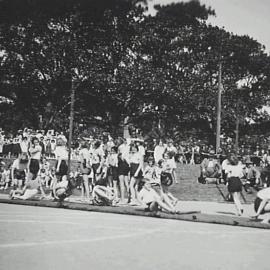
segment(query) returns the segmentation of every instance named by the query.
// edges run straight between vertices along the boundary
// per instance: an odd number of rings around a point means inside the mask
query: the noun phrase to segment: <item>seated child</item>
[[[151,186],[150,182],[145,182],[145,183],[138,195],[138,200],[147,207],[146,209],[147,211],[156,212],[160,210],[164,210],[168,212],[173,214],[177,213],[177,212],[174,206],[173,206],[165,200],[164,201],[164,197],[159,195]]]
[[[12,199],[16,199],[27,200],[32,198],[36,196],[39,192],[40,190],[42,197],[45,197],[45,194],[41,184],[40,178],[38,177],[35,178],[37,179],[27,181],[25,184],[25,185],[21,191],[21,189],[13,190],[10,193],[10,198]]]
[[[64,175],[57,181],[55,181],[52,190],[52,195],[54,199],[62,201],[63,200],[69,196],[70,196],[70,191],[69,182],[66,175]]]
[[[212,181],[217,182],[217,178],[218,180],[221,176],[221,173],[222,169],[215,155],[215,153],[214,151],[210,151],[208,157],[203,160],[201,164],[201,174],[198,180],[200,184],[201,183],[212,182]]]
[[[252,193],[250,186],[256,186],[260,184],[260,171],[253,166],[253,163],[250,158],[247,158],[245,161],[245,166],[243,169],[243,174],[242,183],[247,193]]]
[[[167,161],[167,159],[164,160],[160,160],[158,164],[158,169],[157,167],[156,172],[160,180],[160,184],[163,197],[167,202],[168,203],[173,205],[174,206],[176,205],[179,200],[170,192],[169,191],[168,186],[173,182],[171,174],[172,168],[170,165],[170,162]],[[165,155],[164,155],[165,157],[167,156]]]
[[[97,206],[112,206],[115,198],[114,189],[110,187],[108,187],[108,182],[106,178],[99,178],[96,182],[92,192],[93,200],[93,204]]]

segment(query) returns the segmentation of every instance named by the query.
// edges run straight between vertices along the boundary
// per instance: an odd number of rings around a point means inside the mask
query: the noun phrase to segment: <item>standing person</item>
[[[134,145],[131,145],[130,150],[129,162],[130,164],[130,192],[131,198],[130,205],[138,205],[139,203],[137,200],[137,196],[139,180],[142,176],[143,162],[143,158],[141,154],[139,152],[138,146]]]
[[[129,176],[128,176],[130,168],[129,169],[128,158],[124,153],[119,152],[118,157],[118,171],[120,190],[120,200],[119,204],[125,204],[125,191],[129,196]]]
[[[57,140],[57,145],[55,150],[56,166],[55,164],[56,172],[56,176],[59,178],[63,178],[61,177],[65,176],[67,177],[68,169],[67,160],[68,162],[68,152],[66,148],[66,144],[64,140],[60,138],[60,139]]]
[[[11,174],[12,184],[15,188],[18,187],[19,189],[23,189],[22,188],[26,179],[26,176],[28,172],[29,162],[28,156],[27,153],[22,153],[13,163],[11,167]]]
[[[42,135],[40,138],[40,142],[39,143],[42,148],[42,153],[41,151],[42,156],[44,156],[46,151],[45,152],[45,147],[44,138]]]
[[[85,192],[87,201],[88,200],[90,200],[90,189],[89,176],[91,172],[91,158],[90,153],[88,148],[89,146],[87,142],[86,142],[81,145],[81,150],[80,148],[79,154],[80,168],[83,180],[83,186],[81,195],[84,196],[84,190]]]
[[[52,158],[55,158],[55,153],[56,145],[56,141],[53,137],[50,142],[51,152],[51,153]]]
[[[22,139],[20,143],[20,146],[22,153],[27,153],[29,148],[29,142],[27,138],[28,137],[22,137]]]
[[[123,139],[122,142],[118,148],[118,151],[121,155],[123,160],[124,160],[128,161],[129,157],[129,152],[130,148],[128,144],[126,139]]]
[[[31,156],[29,168],[29,180],[35,179],[40,169],[40,165],[39,167],[41,157],[42,149],[37,138],[35,137],[33,137],[31,143],[32,141],[32,144],[29,149],[30,156]]]
[[[242,192],[242,183],[240,179],[243,177],[243,166],[239,161],[236,155],[237,154],[231,153],[229,156],[230,165],[227,166],[228,174],[228,190],[232,195],[237,211],[237,212],[240,217],[243,213],[243,209],[242,205],[240,201],[240,192]]]
[[[145,149],[144,144],[143,146],[143,141],[137,141],[136,144],[137,145],[139,150],[139,153],[142,157],[144,162],[146,152]]]
[[[97,175],[101,174],[102,173],[102,169],[104,161],[104,155],[105,155],[101,145],[101,143],[100,141],[96,141],[94,144],[92,152],[92,166],[94,177],[94,182],[96,181]]]
[[[155,146],[154,151],[154,158],[156,163],[160,161],[159,160],[163,159],[163,155],[165,151],[165,147],[162,140],[159,140],[159,141],[158,145]]]
[[[117,202],[119,201],[118,186],[119,181],[118,172],[118,159],[117,148],[113,146],[108,154],[106,162],[107,166],[108,166],[107,171],[109,186],[113,188],[115,196],[115,201]]]
[[[171,139],[169,139],[167,143],[167,146],[165,152],[168,153],[169,156],[172,161],[171,160],[172,166],[172,170],[173,168],[172,173],[173,180],[177,185],[178,183],[178,182],[176,178],[176,167],[175,156],[177,152],[177,150],[175,146],[173,144],[173,140]]]
[[[49,138],[47,138],[45,144],[45,153],[46,157],[51,158],[52,151],[51,142]]]

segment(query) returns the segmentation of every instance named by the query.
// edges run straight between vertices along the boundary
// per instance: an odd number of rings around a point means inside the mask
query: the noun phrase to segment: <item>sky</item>
[[[262,44],[265,45],[267,53],[270,53],[270,33],[269,29],[270,25],[270,0],[200,0],[201,3],[211,7],[216,11],[216,17],[212,17],[208,20],[211,24],[216,25],[223,27],[228,31],[240,35],[248,35],[256,40]],[[154,12],[153,6],[156,4],[160,4],[164,5],[168,4],[172,2],[182,2],[182,0],[148,0],[149,12],[152,13]],[[183,2],[188,2],[188,0],[183,0]]]

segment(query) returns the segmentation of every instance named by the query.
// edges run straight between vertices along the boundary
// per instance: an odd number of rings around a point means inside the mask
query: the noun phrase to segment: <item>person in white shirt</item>
[[[39,163],[40,165],[40,160],[42,151],[42,147],[39,144],[39,142],[37,138],[35,137],[33,138],[32,139],[32,144],[29,149],[30,156],[31,156],[29,168],[29,178],[27,179],[31,180],[36,177],[38,173],[40,168]]]
[[[100,141],[96,141],[94,144],[94,146],[92,152],[92,167],[94,175],[94,182],[96,181],[98,174],[99,176],[102,172],[102,170],[104,162],[104,157],[105,155],[101,145],[101,143]]]
[[[119,181],[118,170],[118,158],[117,149],[116,147],[112,147],[109,153],[108,153],[106,161],[107,171],[108,182],[110,187],[113,187],[114,192],[115,196],[115,202],[119,202],[118,185]]]
[[[28,137],[23,137],[20,143],[21,151],[23,153],[27,153],[28,152],[29,142],[27,138]]]
[[[163,160],[163,155],[165,151],[165,147],[162,140],[160,140],[158,145],[155,146],[154,153],[154,158],[156,163],[160,161],[162,158]]]
[[[228,178],[228,190],[232,195],[238,214],[240,217],[243,213],[243,209],[242,205],[240,201],[240,192],[242,192],[242,183],[240,179],[243,177],[243,165],[239,162],[237,157],[235,153],[231,153],[228,158],[231,164],[227,166]]]
[[[82,175],[84,188],[82,188],[82,199],[84,196],[84,192],[85,190],[86,199],[89,200],[90,200],[90,191],[89,180],[89,176],[91,172],[91,156],[88,148],[89,146],[87,142],[86,142],[84,143],[83,143],[79,152],[79,156],[80,168]],[[91,187],[92,189],[92,186]]]
[[[175,146],[173,144],[173,140],[171,139],[169,139],[167,143],[167,144],[166,148],[165,153],[168,153],[170,158],[172,161],[171,160],[173,170],[172,171],[172,176],[175,183],[178,184],[178,180],[176,178],[176,168],[177,168],[175,160],[175,156],[177,152],[177,150]]]
[[[118,148],[118,152],[122,154],[121,155],[122,159],[128,161],[129,156],[129,152],[130,148],[128,144],[126,138],[125,140],[124,138],[122,143]]]
[[[22,188],[25,180],[26,180],[26,176],[28,172],[29,162],[27,153],[22,153],[13,163],[11,167],[11,174],[12,184],[14,187],[18,187],[20,189]]]
[[[269,223],[270,221],[270,187],[258,191],[257,196],[254,202],[254,209],[256,213],[256,214],[252,217],[256,219],[261,215],[268,213],[264,218],[262,222],[263,223]]]
[[[55,150],[56,166],[55,164],[56,172],[56,176],[63,177],[63,176],[67,176],[68,172],[67,159],[68,161],[68,152],[66,148],[65,142],[61,139],[58,139],[57,141],[57,145]]]

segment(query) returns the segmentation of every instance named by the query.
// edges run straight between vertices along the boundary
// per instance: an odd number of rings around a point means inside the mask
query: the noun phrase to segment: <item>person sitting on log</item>
[[[158,192],[152,187],[151,183],[147,181],[143,186],[138,195],[138,199],[140,203],[146,207],[145,211],[156,212],[161,211],[165,211],[174,214],[178,213],[177,212],[175,208],[172,204],[165,200],[164,199],[162,195],[158,194]]]
[[[254,167],[253,164],[253,163],[249,157],[243,162],[245,163],[245,167],[243,169],[243,178],[241,179],[244,187],[245,191],[250,194],[252,191],[250,188],[250,186],[258,186],[260,183],[260,174],[259,170]]]
[[[199,183],[203,183],[203,184],[207,183],[211,183],[213,182],[217,183],[219,180],[221,176],[221,167],[215,155],[215,154],[214,150],[210,150],[208,156],[202,162],[200,167],[201,169],[201,173],[199,179],[198,178]]]

